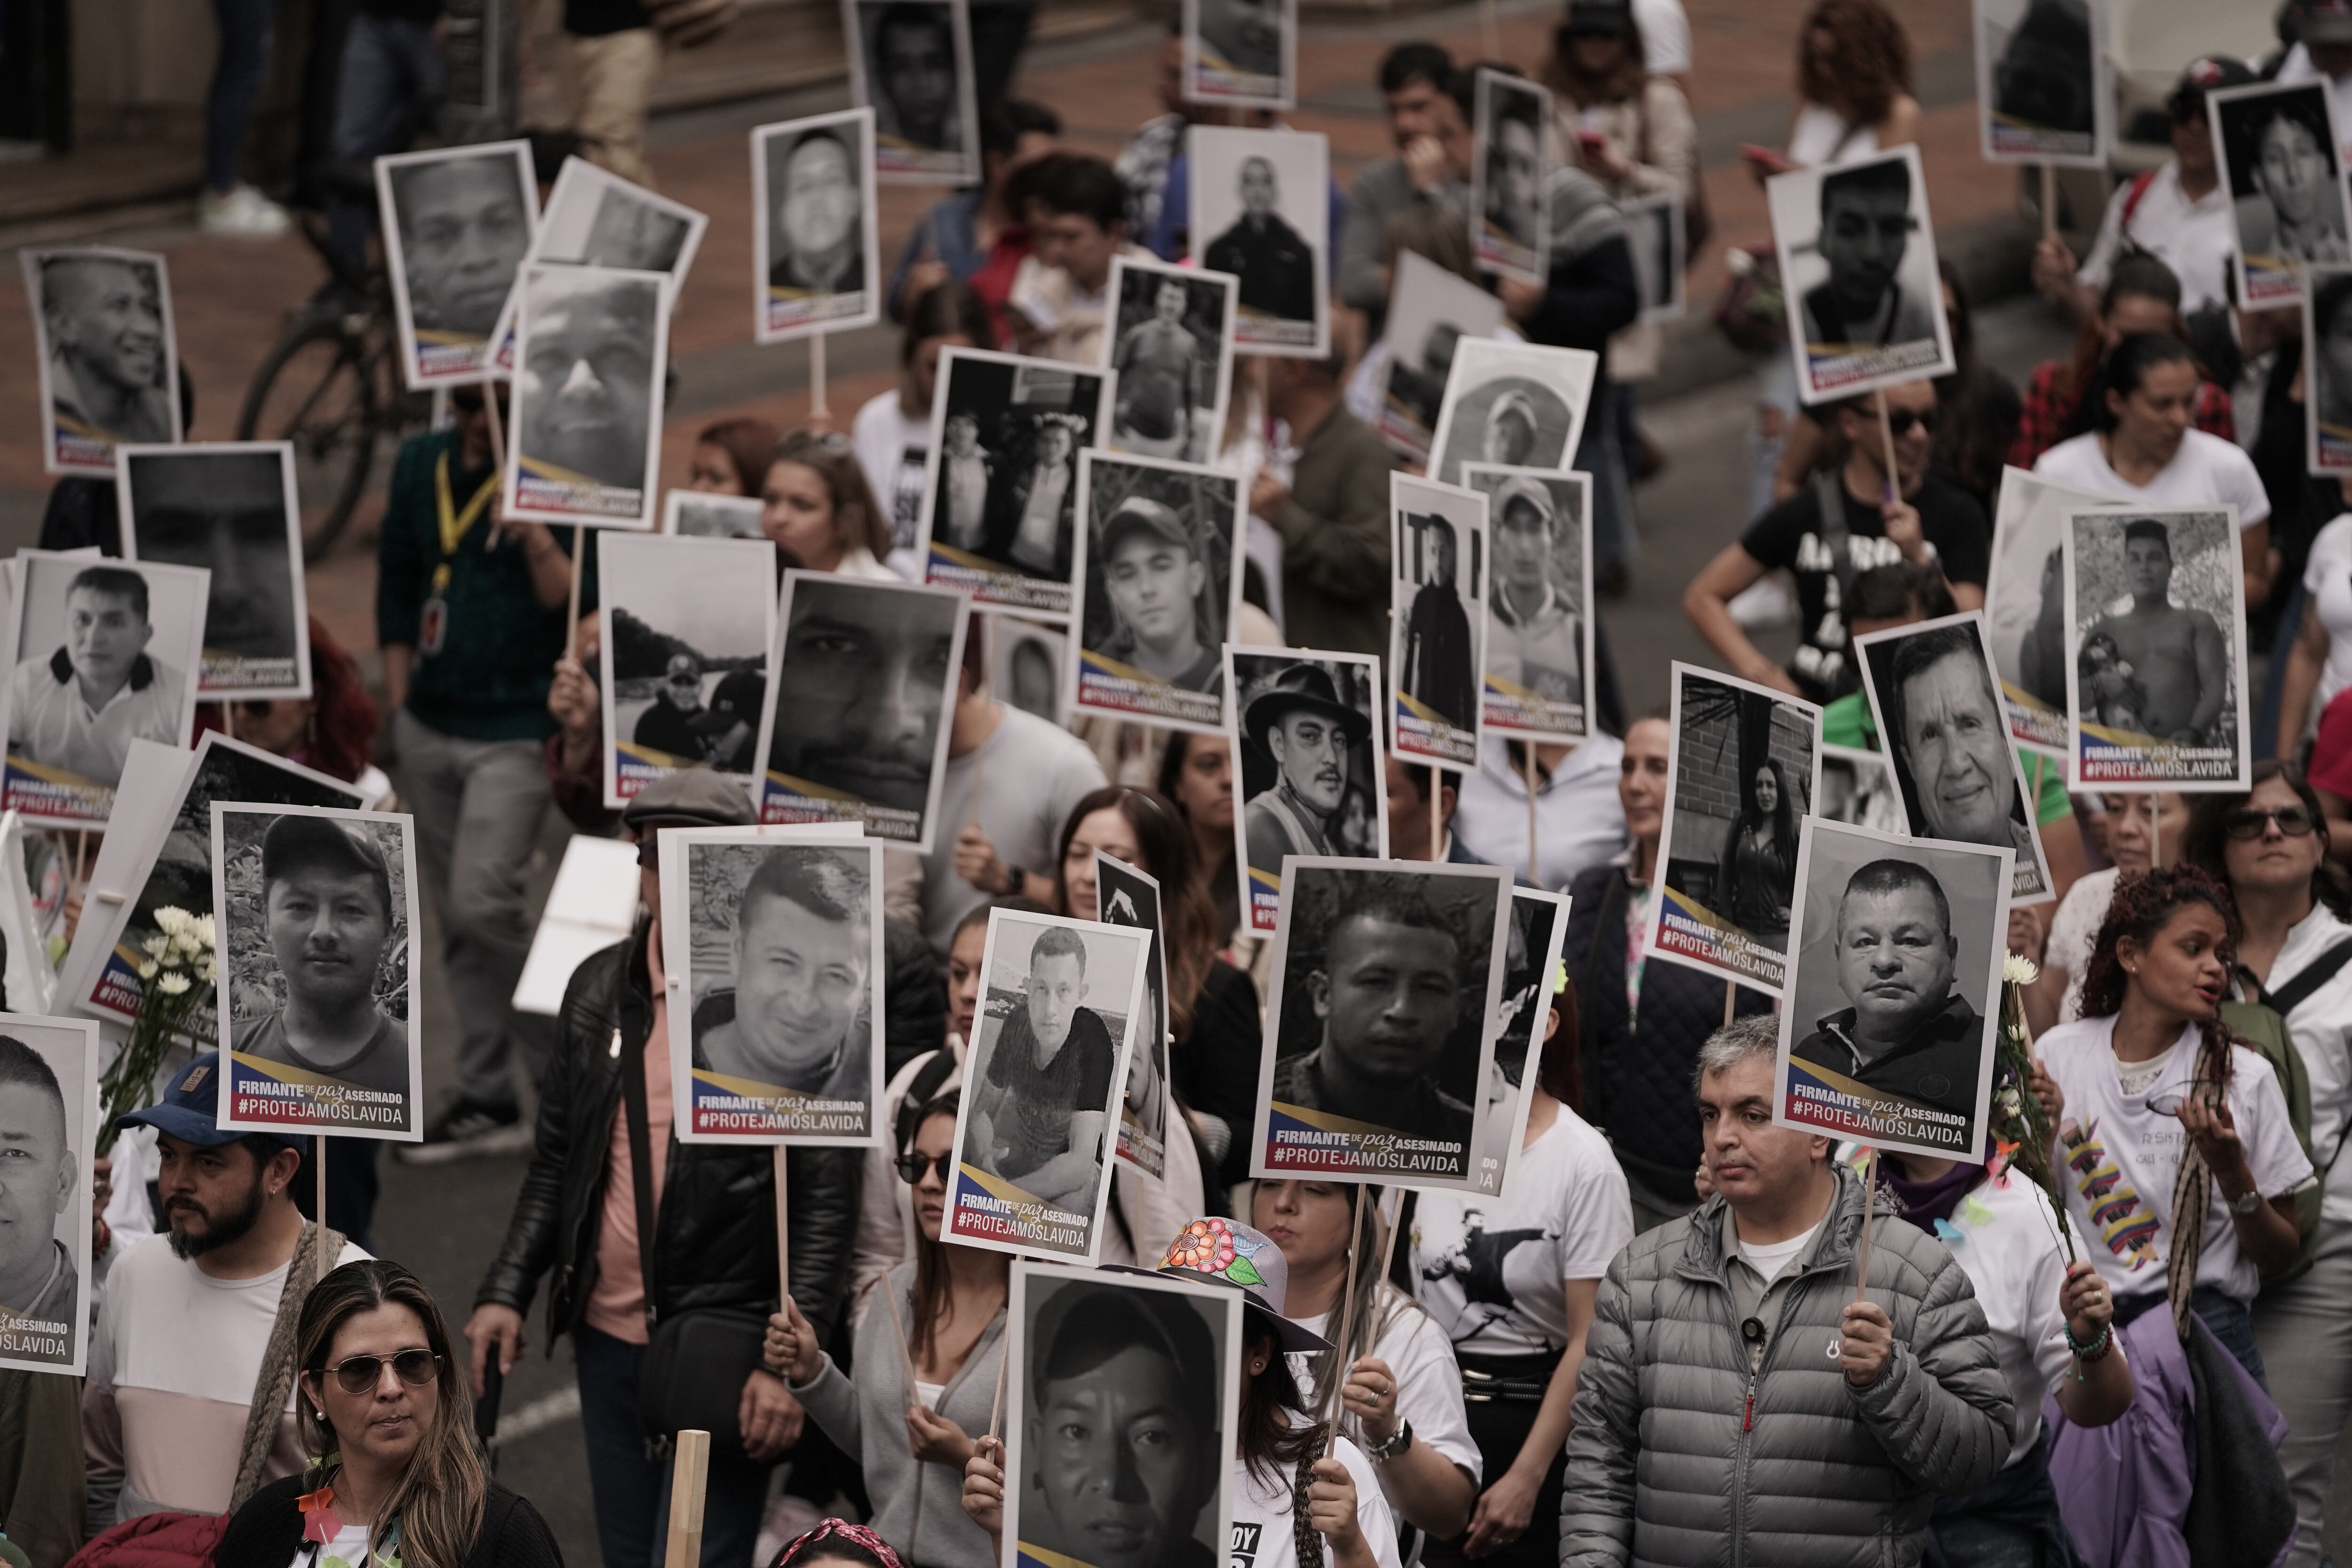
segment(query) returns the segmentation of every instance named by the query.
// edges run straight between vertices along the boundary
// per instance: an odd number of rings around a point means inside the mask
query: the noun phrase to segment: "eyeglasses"
[[[364,1354],[350,1357],[324,1371],[332,1374],[341,1389],[347,1394],[359,1394],[368,1393],[378,1385],[386,1358]],[[412,1386],[423,1386],[436,1380],[440,1357],[423,1348],[412,1348],[396,1352],[389,1362],[401,1383]]]
[[[2317,826],[2306,807],[2298,805],[2274,809],[2266,809],[2249,806],[2233,809],[2223,816],[2222,826],[2225,834],[2233,840],[2249,841],[2263,837],[2269,825],[2274,824],[2282,835],[2288,837],[2302,837],[2313,833]]]
[[[943,1185],[950,1182],[953,1167],[953,1154],[950,1152],[932,1157],[926,1157],[918,1152],[909,1152],[896,1158],[894,1167],[901,1179],[910,1185],[919,1185],[928,1171],[935,1168]]]
[[[1939,411],[1933,409],[1918,412],[1902,409],[1891,409],[1887,415],[1888,426],[1893,435],[1899,437],[1907,435],[1916,425],[1931,436],[1937,431],[1939,421]]]
[[[2184,1085],[2176,1085],[2159,1089],[2151,1092],[2146,1103],[2149,1112],[2161,1117],[2177,1117],[2184,1105],[2192,1098],[2200,1099],[2210,1104],[2216,1097],[2213,1092],[2216,1087],[2210,1079],[2200,1077],[2190,1079]]]

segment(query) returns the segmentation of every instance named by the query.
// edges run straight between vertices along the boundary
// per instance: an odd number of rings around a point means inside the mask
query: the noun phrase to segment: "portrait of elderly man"
[[[8,752],[37,763],[111,786],[119,781],[133,738],[175,746],[183,744],[183,682],[191,677],[145,652],[153,634],[148,582],[141,573],[120,565],[92,565],[75,574],[66,594],[65,642],[56,649],[22,659],[12,675]]]
[[[1116,616],[1116,628],[1103,653],[1150,676],[1191,691],[1213,692],[1222,686],[1222,637],[1214,609],[1214,577],[1192,527],[1169,506],[1142,495],[1129,495],[1102,524],[1098,570],[1104,592]]]
[[[1084,936],[1067,926],[1039,928],[1030,952],[1022,1004],[1004,1018],[994,1041],[985,1046],[972,1096],[966,1146],[969,1156],[985,1172],[1021,1188],[1044,1203],[1077,1214],[1089,1210],[1101,1177],[1118,1047],[1099,1014],[1087,1005],[1088,957]]]
[[[1468,945],[1465,934],[1403,877],[1349,877],[1344,904],[1332,909],[1319,959],[1307,977],[1307,989],[1319,1036],[1312,1049],[1279,1058],[1273,1071],[1273,1101],[1387,1128],[1407,1136],[1470,1144],[1475,1109],[1441,1088],[1439,1069],[1446,1048],[1467,1011],[1484,1005],[1486,993],[1465,974]]]
[[[1583,700],[1582,621],[1570,585],[1558,579],[1558,542],[1563,521],[1551,489],[1538,480],[1515,475],[1493,491],[1491,508],[1495,573],[1489,599],[1486,671],[1547,700],[1580,703]]]
[[[78,1154],[70,1146],[70,1121],[59,1079],[40,1054],[16,1037],[0,1035],[0,1314],[40,1322],[67,1324],[69,1335],[76,1328],[78,1275],[70,1250],[55,1235],[71,1202],[78,1177]]]
[[[1059,1289],[1038,1312],[1024,1443],[1026,1478],[1019,1526],[1020,1542],[1091,1568],[1213,1568],[1223,1559],[1198,1537],[1229,1459],[1217,1426],[1218,1401],[1208,1394],[1222,1374],[1213,1337],[1201,1315],[1182,1297],[1079,1283]]]
[[[275,451],[223,452],[200,447],[170,453],[146,453],[131,459],[131,527],[140,558],[210,571],[203,646],[210,653],[288,661],[289,677],[298,652],[293,553],[280,455]]]
[[[285,1003],[235,1025],[234,1052],[358,1088],[405,1094],[410,1088],[406,1027],[383,1013],[376,1000],[378,969],[397,931],[386,860],[368,826],[291,813],[277,816],[262,837],[260,855],[266,945],[285,984]],[[233,986],[255,977],[231,973]]]
[[[1792,1050],[1793,1059],[1842,1075],[1877,1092],[1935,1110],[1972,1116],[1985,1037],[1983,1020],[1968,1000],[1953,991],[1959,948],[1946,892],[1932,870],[1914,861],[1887,858],[1869,862],[1852,874],[1839,900],[1833,936],[1836,982],[1850,1006],[1821,1019]]]
[[[884,5],[874,24],[867,68],[879,136],[921,151],[961,151],[956,63],[950,7],[943,4],[900,3]]]
[[[420,337],[436,340],[486,340],[494,330],[532,235],[528,203],[536,198],[523,188],[513,156],[501,154],[443,159],[404,165],[389,173],[404,271],[415,328]]]
[[[1198,460],[1206,457],[1218,433],[1203,431],[1196,441],[1192,425],[1213,405],[1214,391],[1203,389],[1202,381],[1215,369],[1183,321],[1189,299],[1183,279],[1160,277],[1153,295],[1153,315],[1126,329],[1118,340],[1111,364],[1118,375],[1112,438],[1121,449],[1154,456]]]
[[[2026,820],[2004,716],[1973,624],[1955,624],[1908,636],[1895,642],[1889,657],[1881,644],[1872,647],[1873,668],[1891,733],[1898,776],[1906,781],[1915,816],[1914,830],[1918,837],[2013,848],[2021,869],[2038,864],[2032,830]]]
[[[785,150],[781,142],[771,142],[770,199],[774,203],[772,262],[767,281],[771,289],[791,294],[855,293],[865,286],[863,183],[856,157],[846,137],[857,134],[854,127],[813,129],[800,135]]]
[[[1231,226],[1212,240],[1202,257],[1208,270],[1232,273],[1239,279],[1238,298],[1241,308],[1286,321],[1312,321],[1316,316],[1314,250],[1307,241],[1277,210],[1280,192],[1276,172],[1270,159],[1255,154],[1241,161],[1236,178],[1243,211]],[[1310,193],[1310,199],[1320,200],[1320,193]]]
[[[1351,749],[1370,738],[1370,717],[1340,702],[1330,674],[1303,662],[1285,668],[1271,686],[1248,701],[1242,725],[1244,737],[1258,745],[1276,765],[1276,783],[1245,800],[1244,810],[1249,867],[1278,877],[1284,857],[1342,854],[1331,834],[1349,781]]]
[[[737,906],[730,944],[732,985],[715,990],[694,1008],[694,1065],[730,1078],[828,1100],[864,1100],[871,1095],[869,986],[873,938],[871,893],[864,854],[796,846],[769,853],[748,880]]]
[[[926,806],[940,724],[953,689],[954,601],[821,576],[795,581],[783,642],[768,766],[775,773],[864,801],[917,813]]]
[[[2336,152],[2330,144],[2319,84],[2305,84],[2298,89],[2224,103],[2224,133],[2231,153],[2232,191],[2244,253],[2252,257],[2273,257],[2294,262],[2345,262],[2352,259],[2352,245],[2347,245],[2346,203]]]
[[[171,442],[178,437],[172,413],[160,278],[153,265],[118,256],[68,252],[43,258],[39,271],[42,321],[47,342],[49,386],[54,421],[61,431],[121,444]]]
[[[1917,222],[1911,210],[1912,183],[1908,164],[1898,157],[1825,173],[1820,180],[1818,251],[1828,268],[1827,279],[1804,293],[1801,303],[1806,343],[1815,349],[1846,352],[1934,339],[1937,324],[1934,304],[1906,289],[1899,273]]]
[[[1237,73],[1266,77],[1281,74],[1284,0],[1199,0],[1199,36],[1207,64]]]
[[[2084,631],[2082,686],[2086,707],[2095,697],[2095,679],[2120,680],[2130,685],[2130,700],[2121,705],[2138,717],[2137,730],[2153,738],[2187,745],[2210,745],[2230,695],[2228,645],[2218,621],[2204,610],[2174,605],[2169,594],[2174,565],[2170,528],[2160,519],[2142,517],[2121,521],[2125,577],[2132,599],[2129,609],[2100,616]],[[2120,665],[2097,666],[2093,655],[2095,639],[2105,637]]]
[[[659,290],[637,279],[614,279],[583,285],[569,279],[551,290],[552,276],[543,273],[524,352],[525,413],[516,443],[521,459],[616,488],[635,489],[645,485],[653,384],[661,368],[654,363]]]

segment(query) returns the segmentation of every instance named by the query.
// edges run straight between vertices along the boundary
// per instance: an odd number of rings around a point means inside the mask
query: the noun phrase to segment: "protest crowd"
[[[1716,41],[1678,0],[1566,0],[1515,58],[1489,3],[1421,32],[1391,18],[1370,80],[1388,141],[1368,160],[1300,128],[1301,58],[1349,27],[1269,0],[1187,0],[1153,37],[1156,101],[1115,159],[1086,151],[1025,59],[1027,0],[848,0],[849,104],[751,132],[752,342],[806,380],[803,418],[699,421],[679,467],[677,300],[712,219],[655,182],[647,100],[664,50],[729,37],[732,4],[572,0],[560,37],[580,95],[568,128],[445,135],[456,6],[362,0],[340,56],[323,196],[283,207],[242,175],[270,41],[267,6],[221,0],[198,222],[226,244],[306,232],[327,279],[304,321],[377,310],[400,428],[364,506],[369,631],[312,537],[339,459],[300,421],[200,441],[176,333],[208,310],[163,252],[45,241],[22,250],[49,491],[37,542],[0,565],[9,668],[0,706],[0,1558],[18,1568],[555,1568],[589,1540],[607,1568],[1427,1568],[1715,1564],[2315,1568],[2347,1547],[2332,1484],[2351,1402],[2352,924],[2352,0],[2283,0],[2238,48],[2118,68],[2121,33],[2167,0],[1971,0],[1971,158],[2018,180],[2002,265],[2056,353],[2018,382],[1993,363],[1982,260],[1938,251],[1939,147],[1900,0],[1816,0],[1790,12],[1786,138],[1738,151],[1748,210],[1709,195],[1693,78]],[[1642,548],[1635,488],[1687,461],[1647,388],[1729,349],[1749,407],[1738,494],[1685,563]],[[392,1257],[389,1192],[419,1173],[503,1235],[488,1255]],[[585,1462],[585,1500],[533,1498],[499,1458],[553,1421]],[[832,413],[827,338],[888,333],[893,385]],[[1689,636],[1665,647],[1627,602],[1637,575],[1676,583]],[[562,1411],[503,1401],[537,1354],[569,1358]],[[928,185],[909,232],[877,188]]]

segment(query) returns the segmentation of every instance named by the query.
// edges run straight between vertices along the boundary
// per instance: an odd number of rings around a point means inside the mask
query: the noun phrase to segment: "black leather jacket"
[[[622,1113],[622,1039],[641,1046],[652,1020],[643,921],[630,939],[591,956],[573,973],[560,1016],[560,1040],[541,1087],[535,1144],[503,1245],[477,1292],[476,1302],[499,1302],[527,1312],[540,1279],[552,1271],[548,1307],[549,1342],[579,1324],[593,1286],[614,1119]],[[649,1291],[656,1319],[689,1309],[730,1308],[773,1312],[778,1300],[772,1155],[768,1150],[682,1143],[668,1142],[654,1248],[656,1276]],[[793,1148],[788,1155],[791,1284],[794,1300],[823,1339],[830,1336],[844,1301],[858,1206],[861,1151]]]

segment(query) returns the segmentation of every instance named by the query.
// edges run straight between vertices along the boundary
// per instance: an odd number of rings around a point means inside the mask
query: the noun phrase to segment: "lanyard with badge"
[[[449,479],[449,455],[445,451],[436,463],[436,486],[440,555],[432,574],[430,594],[420,616],[417,645],[421,657],[435,657],[444,646],[448,611],[446,592],[453,576],[451,562],[459,545],[497,492],[500,475],[495,471],[486,478],[461,513],[455,510]]]

